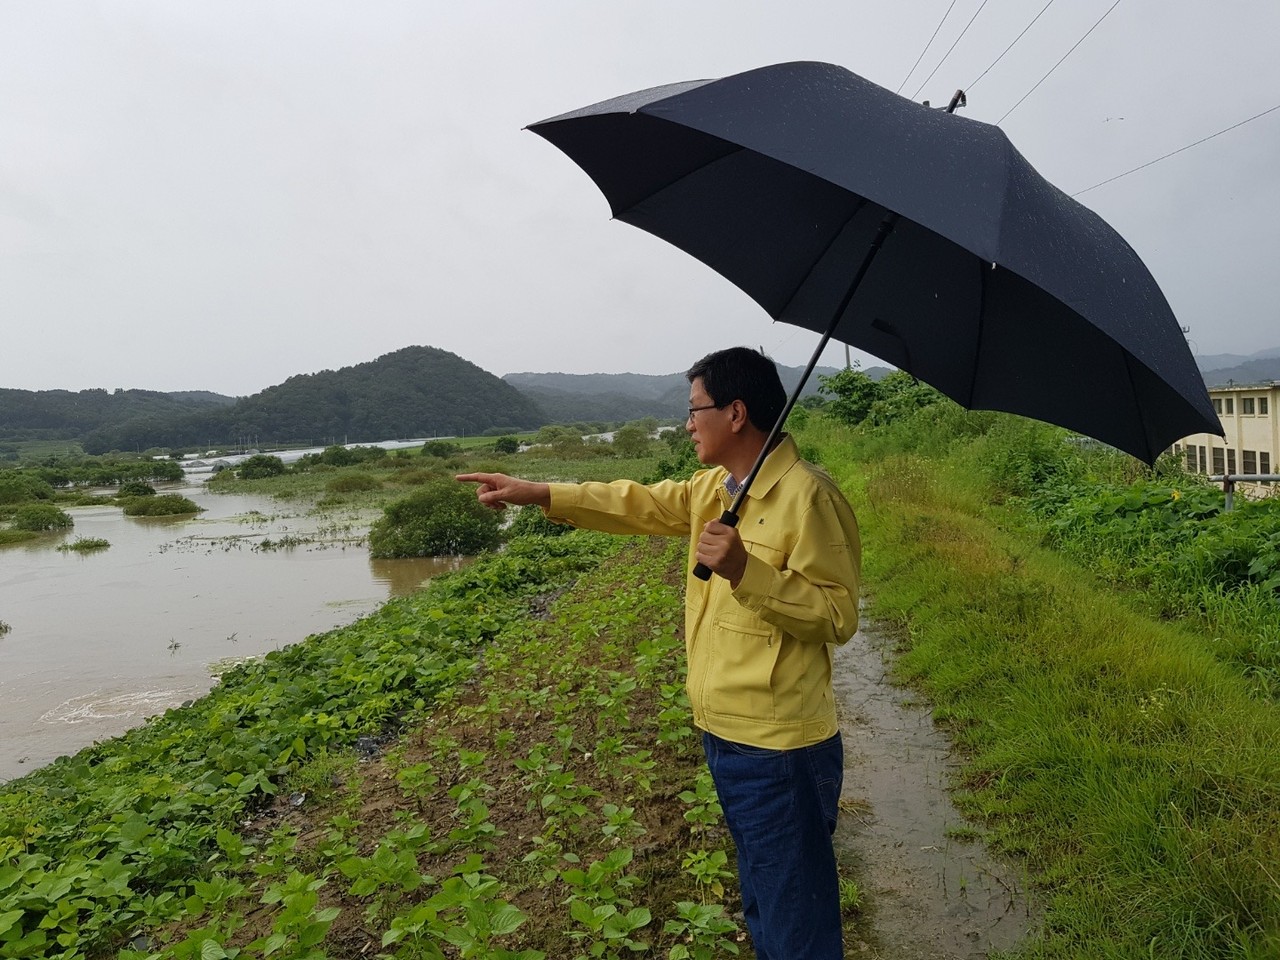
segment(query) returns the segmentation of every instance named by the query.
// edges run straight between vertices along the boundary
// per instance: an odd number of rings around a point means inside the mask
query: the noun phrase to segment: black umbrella
[[[1131,247],[1102,219],[1043,179],[996,127],[915,103],[832,64],[801,62],[770,66],[717,80],[692,81],[635,92],[529,126],[563,151],[597,182],[616,217],[661,237],[706,263],[756,300],[773,317],[823,334],[810,371],[830,336],[871,353],[929,383],[966,407],[1014,412],[1076,430],[1151,462],[1176,439],[1197,432],[1222,433],[1190,351],[1162,291]]]

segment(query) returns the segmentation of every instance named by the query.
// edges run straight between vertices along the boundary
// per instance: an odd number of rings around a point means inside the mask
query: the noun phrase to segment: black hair
[[[750,423],[759,430],[768,434],[786,404],[786,395],[774,362],[762,352],[745,347],[734,347],[711,353],[696,362],[686,373],[689,383],[701,378],[703,388],[713,403],[720,408],[740,399],[745,405]]]

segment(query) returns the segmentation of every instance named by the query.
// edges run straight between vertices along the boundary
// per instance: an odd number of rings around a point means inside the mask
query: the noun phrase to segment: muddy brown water
[[[945,734],[933,724],[929,707],[911,691],[891,682],[893,642],[872,622],[836,653],[835,682],[846,761],[845,781],[836,844],[841,861],[851,863],[862,890],[865,935],[845,948],[847,956],[899,960],[975,960],[1019,945],[1032,935],[1040,921],[1017,864],[992,856],[980,842],[959,840],[949,835],[966,827],[966,821],[949,800],[948,781],[957,764]]]
[[[150,717],[209,691],[214,674],[234,659],[258,655],[352,621],[375,610],[389,598],[413,592],[436,573],[459,567],[461,559],[373,560],[360,540],[371,516],[308,516],[308,503],[212,493],[194,478],[160,488],[185,495],[206,509],[194,518],[128,518],[115,506],[70,507],[75,526],[70,532],[0,549],[0,620],[10,627],[0,638],[0,781],[19,777],[59,756],[120,733]],[[85,554],[57,551],[57,546],[83,537],[107,539],[110,548]],[[264,551],[262,542],[294,538],[295,546]]]

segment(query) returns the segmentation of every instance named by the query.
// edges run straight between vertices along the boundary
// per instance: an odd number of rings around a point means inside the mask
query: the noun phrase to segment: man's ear
[[[747,427],[749,419],[745,403],[739,399],[734,401],[730,404],[731,420],[731,430],[736,433]]]

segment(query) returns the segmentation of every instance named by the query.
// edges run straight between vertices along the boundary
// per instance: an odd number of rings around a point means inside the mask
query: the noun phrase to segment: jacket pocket
[[[781,644],[779,633],[759,620],[749,621],[728,617],[717,617],[711,632],[712,647],[709,668],[707,707],[709,711],[720,715],[772,721],[776,719],[775,699],[771,681]]]

